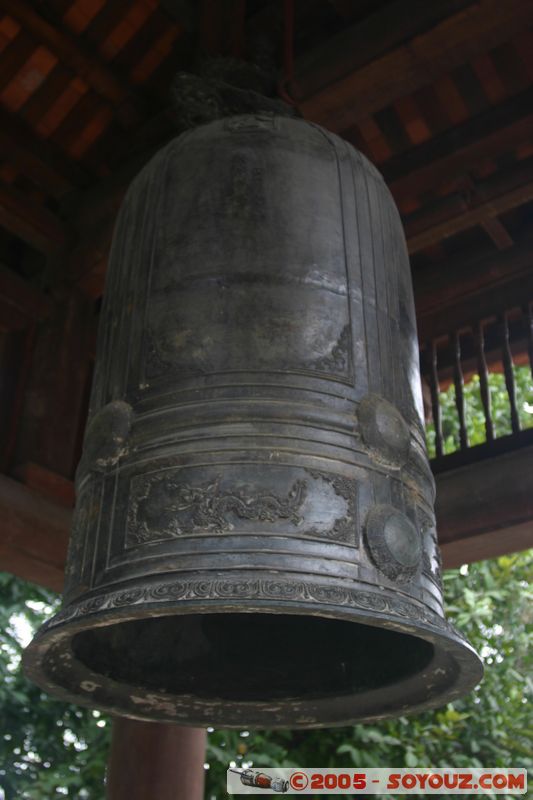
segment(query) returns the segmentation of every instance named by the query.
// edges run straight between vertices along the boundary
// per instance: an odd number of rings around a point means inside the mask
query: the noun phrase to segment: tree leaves
[[[59,604],[59,598],[52,593],[9,575],[0,574],[0,668],[2,675],[0,686],[0,785],[4,791],[6,800],[38,800],[69,797],[79,800],[104,800],[103,782],[109,741],[109,725],[98,727],[99,719],[91,711],[60,702],[43,693],[23,676],[20,664],[22,646],[17,634],[17,617],[21,616],[35,629]]]

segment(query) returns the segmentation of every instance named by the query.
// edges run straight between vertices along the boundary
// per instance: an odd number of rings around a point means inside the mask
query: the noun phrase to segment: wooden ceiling
[[[193,69],[202,55],[225,54],[254,59],[260,46],[271,54],[302,116],[334,130],[363,151],[382,171],[403,215],[416,283],[422,287],[417,300],[424,334],[436,333],[423,322],[435,304],[434,282],[444,283],[454,300],[471,273],[477,288],[492,281],[496,270],[500,282],[525,280],[533,193],[533,5],[527,0],[318,0],[203,0],[0,0],[0,263],[27,285],[29,308],[35,287],[47,293],[54,283],[78,282],[94,299],[102,293],[105,262],[114,215],[127,182],[152,151],[173,135],[168,99],[170,82],[177,69]]]

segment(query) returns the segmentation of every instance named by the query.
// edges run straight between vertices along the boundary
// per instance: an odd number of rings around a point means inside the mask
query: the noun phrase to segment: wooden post
[[[76,289],[57,299],[53,311],[47,319],[37,325],[35,339],[28,351],[29,361],[23,383],[24,392],[18,415],[20,419],[16,439],[8,449],[10,471],[28,463],[35,464],[68,480],[72,479],[79,456],[81,433],[86,417],[91,365],[91,350],[93,346],[95,325],[92,302]]]
[[[206,735],[205,729],[189,728],[154,722],[145,722],[119,717],[113,719],[112,739],[107,778],[107,800],[145,800],[150,797],[159,800],[204,800],[204,770]]]

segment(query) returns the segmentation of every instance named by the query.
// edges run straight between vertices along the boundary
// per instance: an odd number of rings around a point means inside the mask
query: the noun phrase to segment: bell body
[[[399,215],[380,175],[353,147],[311,123],[277,116],[251,115],[223,119],[183,134],[159,153],[134,181],[124,202],[114,236],[101,324],[89,423],[77,479],[77,499],[62,611],[40,631],[26,655],[26,670],[42,686],[69,699],[130,716],[196,725],[283,727],[310,727],[386,717],[445,703],[471,688],[482,677],[478,656],[444,618],[433,505],[434,487],[425,449],[415,320],[409,265]]]

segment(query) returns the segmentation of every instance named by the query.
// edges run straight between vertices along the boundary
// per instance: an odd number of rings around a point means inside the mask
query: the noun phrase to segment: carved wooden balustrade
[[[503,310],[490,318],[473,320],[471,324],[442,337],[424,343],[421,348],[421,362],[426,408],[426,421],[430,434],[428,438],[432,469],[436,473],[502,454],[533,443],[533,412],[529,423],[529,407],[524,414],[524,405],[533,404],[533,397],[519,399],[516,380],[517,370],[529,370],[533,378],[533,318],[531,300],[521,306]],[[469,415],[473,410],[464,389],[474,379],[479,383],[479,395],[484,417],[485,441],[481,443],[471,441],[469,434]],[[491,396],[490,373],[502,375],[508,406],[507,412],[496,421]],[[448,390],[453,394],[454,406],[452,415],[456,436],[446,435],[446,422],[443,418],[443,391]]]

